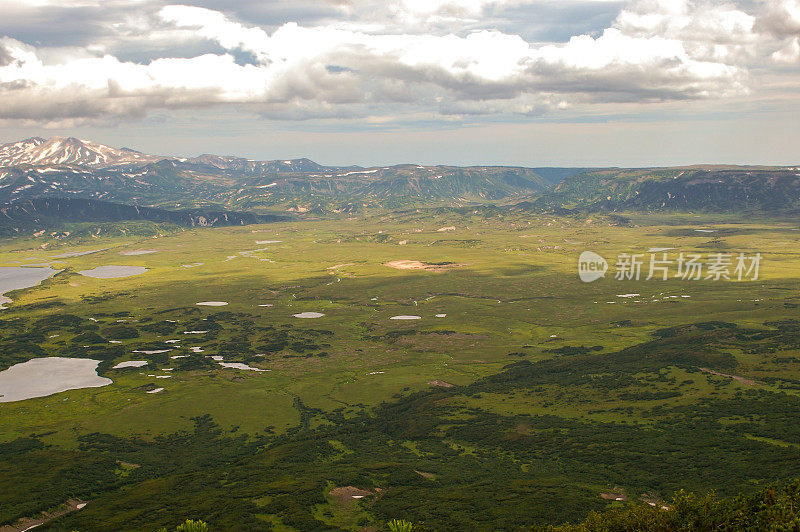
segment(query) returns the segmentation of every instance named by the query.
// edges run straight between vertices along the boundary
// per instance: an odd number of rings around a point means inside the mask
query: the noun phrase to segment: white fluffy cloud
[[[797,0],[770,0],[756,12],[748,12],[733,3],[697,0],[642,0],[625,6],[610,26],[592,35],[575,35],[566,42],[538,43],[490,27],[463,29],[463,21],[473,21],[488,9],[500,10],[537,0],[395,0],[385,11],[373,13],[353,2],[348,9],[361,10],[357,22],[346,18],[312,26],[286,22],[270,28],[244,23],[221,11],[191,6],[144,4],[149,11],[132,26],[129,18],[118,23],[141,43],[171,41],[174,48],[205,43],[217,47],[202,53],[134,60],[121,58],[120,47],[106,41],[80,48],[38,48],[7,36],[0,40],[0,118],[51,121],[141,116],[154,109],[218,105],[247,105],[258,113],[283,119],[392,114],[433,110],[445,114],[535,114],[607,102],[648,102],[724,97],[748,93],[752,67],[766,61],[791,67],[799,59],[800,7]]]
[[[796,35],[800,34],[800,0],[767,0],[763,15],[759,21],[759,25],[760,29],[771,32],[778,35]]]

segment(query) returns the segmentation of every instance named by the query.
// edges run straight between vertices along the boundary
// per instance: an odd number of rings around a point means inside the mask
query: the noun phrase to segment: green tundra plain
[[[389,519],[407,519],[419,530],[498,530],[578,523],[593,511],[639,504],[665,506],[679,489],[732,495],[800,477],[800,226],[792,220],[705,214],[547,215],[479,208],[423,210],[231,227],[187,229],[144,223],[74,226],[70,235],[9,238],[0,242],[0,266],[47,263],[61,272],[36,287],[7,294],[14,302],[0,312],[0,370],[38,356],[100,359],[98,373],[114,383],[0,405],[0,524],[13,524],[82,500],[87,505],[42,524],[46,530],[154,530],[201,518],[215,530],[384,530]],[[589,249],[612,261],[621,253],[649,254],[653,248],[671,248],[666,253],[761,253],[758,280],[615,280],[613,266],[603,279],[584,284],[578,277],[578,256]],[[145,266],[147,273],[118,279],[94,279],[77,273],[101,265]],[[113,369],[120,361],[148,361],[146,366]],[[261,370],[221,367],[219,360]],[[96,251],[90,254],[57,258],[67,252]],[[307,312],[325,314],[316,318],[294,317]]]

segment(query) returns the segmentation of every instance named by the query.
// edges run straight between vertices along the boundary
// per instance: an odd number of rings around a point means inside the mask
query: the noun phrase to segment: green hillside
[[[612,169],[582,173],[567,178],[556,186],[553,190],[523,207],[532,209],[545,210],[562,208],[586,211],[659,211],[728,212],[732,211],[759,212],[796,211],[800,208],[800,173],[796,169],[753,167],[678,167],[650,169]]]

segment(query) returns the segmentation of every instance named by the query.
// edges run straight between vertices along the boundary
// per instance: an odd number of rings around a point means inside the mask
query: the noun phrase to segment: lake
[[[88,359],[53,357],[31,359],[26,362],[14,365],[0,373],[0,402],[11,402],[38,397],[42,397],[69,390],[92,387],[101,387],[111,384],[113,380],[96,375],[96,369],[100,361]]]
[[[140,266],[105,265],[107,266],[99,266],[89,270],[84,270],[77,272],[81,275],[94,278],[105,279],[120,278],[133,276],[142,274],[148,271],[148,269]]]
[[[3,295],[7,292],[35,286],[44,280],[50,277],[59,271],[48,267],[0,267],[0,309],[4,309],[3,304],[13,301]]]

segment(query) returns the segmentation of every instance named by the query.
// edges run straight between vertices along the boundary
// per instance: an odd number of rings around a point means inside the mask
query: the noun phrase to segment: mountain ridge
[[[629,211],[642,212],[668,211],[709,212],[743,211],[748,212],[771,212],[800,210],[800,167],[744,167],[695,165],[687,167],[630,169],[616,168],[590,171],[566,178],[551,190],[532,200],[519,205],[519,209],[536,211],[621,212]]]
[[[313,169],[325,168],[306,158],[297,159],[260,161],[233,156],[225,156],[210,154],[205,154],[195,157],[182,157],[147,154],[128,147],[118,148],[84,139],[57,136],[47,139],[40,137],[32,137],[18,141],[0,144],[0,167],[27,165],[36,166],[90,166],[98,168],[154,163],[166,160],[178,162],[189,162],[199,164],[209,164],[222,169],[232,166],[263,165],[267,163],[279,171],[281,162],[285,166],[284,171],[297,171],[301,167],[309,167]]]
[[[552,183],[531,168],[507,166],[426,166],[410,164],[364,168],[359,166],[323,166],[307,158],[261,161],[232,156],[205,154],[195,157],[174,157],[150,155],[128,149],[119,149],[70,137],[32,138],[0,146],[0,202],[11,202],[38,197],[75,197],[165,208],[208,207],[229,210],[343,212],[375,205],[395,207],[430,203],[463,205],[520,200],[551,187]]]
[[[170,209],[196,208],[232,211],[310,213],[316,215],[350,213],[366,209],[403,209],[411,207],[467,207],[481,205],[516,206],[516,210],[541,212],[582,211],[775,211],[800,209],[800,167],[713,165],[693,165],[674,167],[619,168],[420,165],[402,164],[387,166],[325,166],[307,158],[260,161],[236,156],[205,154],[194,157],[176,157],[145,154],[129,148],[116,148],[72,137],[32,138],[0,145],[0,204],[47,197],[80,198]]]

